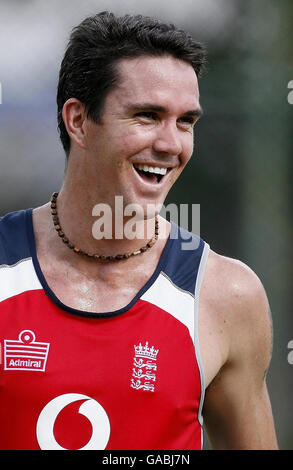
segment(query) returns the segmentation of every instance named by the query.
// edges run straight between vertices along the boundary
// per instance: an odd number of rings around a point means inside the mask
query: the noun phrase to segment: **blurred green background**
[[[293,108],[288,99],[288,84],[293,78],[292,42],[293,0],[182,0],[178,3],[171,0],[137,2],[133,0],[115,1],[90,0],[81,2],[75,0],[59,2],[2,0],[0,4],[0,81],[2,88],[2,102],[0,106],[0,215],[16,210],[41,205],[48,201],[52,192],[59,189],[63,178],[65,160],[57,132],[55,96],[59,66],[71,28],[87,16],[103,10],[110,10],[118,14],[141,13],[173,22],[187,30],[208,48],[208,63],[206,72],[200,80],[201,104],[204,110],[204,116],[196,127],[194,155],[187,168],[168,196],[165,204],[174,203],[201,204],[200,234],[214,250],[224,255],[242,260],[256,272],[265,286],[271,306],[274,328],[274,343],[273,358],[267,380],[272,404],[280,449],[293,449],[292,408],[293,366],[288,363],[288,342],[293,339],[292,300],[292,250],[292,192]],[[204,448],[210,448],[207,438]]]

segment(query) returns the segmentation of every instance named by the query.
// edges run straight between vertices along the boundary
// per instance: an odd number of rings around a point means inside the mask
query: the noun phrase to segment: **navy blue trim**
[[[30,254],[27,237],[27,233],[25,229],[25,224],[26,210],[18,210],[20,211],[11,212],[0,218],[0,265],[5,265],[12,266],[22,260],[30,257]]]
[[[174,224],[173,224],[176,238],[169,257],[168,263],[164,272],[176,286],[183,290],[188,292],[194,296],[196,280],[199,267],[205,243],[200,237]]]
[[[171,250],[176,240],[172,239],[170,235],[161,256],[157,267],[150,279],[147,282],[128,305],[118,310],[110,312],[94,313],[96,312],[87,312],[69,307],[61,302],[50,288],[43,274],[37,258],[36,248],[32,217],[32,209],[28,209],[26,212],[26,220],[27,236],[29,244],[31,257],[32,257],[34,267],[38,278],[46,294],[58,308],[67,312],[80,316],[90,318],[101,318],[118,316],[130,310],[139,299],[150,287],[153,284],[160,273],[165,267],[167,263],[170,250]]]

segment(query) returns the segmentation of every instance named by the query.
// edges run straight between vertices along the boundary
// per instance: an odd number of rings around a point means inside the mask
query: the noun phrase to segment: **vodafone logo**
[[[87,444],[78,450],[104,450],[107,444],[110,436],[110,423],[107,415],[103,407],[95,400],[83,394],[71,393],[67,393],[59,396],[50,401],[43,409],[40,414],[37,422],[36,431],[37,438],[39,445],[42,450],[67,450],[56,441],[54,434],[54,424],[60,412],[68,405],[79,400],[85,400],[78,409],[78,413],[84,415],[90,422],[92,426],[92,434]]]

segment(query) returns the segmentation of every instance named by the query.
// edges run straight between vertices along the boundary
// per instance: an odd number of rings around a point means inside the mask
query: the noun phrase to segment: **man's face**
[[[118,65],[119,79],[118,83],[108,94],[105,100],[101,123],[95,124],[90,120],[86,120],[85,159],[86,174],[90,181],[89,187],[96,198],[96,203],[102,202],[110,204],[113,208],[115,196],[123,196],[124,205],[131,203],[139,204],[146,214],[147,204],[155,205],[158,212],[169,191],[191,157],[193,150],[193,127],[200,114],[198,82],[195,72],[189,64],[169,56],[161,57],[140,56],[142,57],[121,60]]]

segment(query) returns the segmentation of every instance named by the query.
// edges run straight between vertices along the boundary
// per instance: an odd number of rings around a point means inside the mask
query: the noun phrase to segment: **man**
[[[105,11],[83,21],[73,32],[61,66],[57,98],[60,135],[67,157],[66,175],[61,189],[45,206],[6,215],[0,222],[1,338],[4,353],[1,380],[0,442],[3,449],[201,449],[203,417],[213,449],[278,449],[265,379],[271,352],[271,328],[267,297],[257,276],[244,263],[215,254],[203,240],[189,234],[194,248],[182,249],[187,233],[158,215],[167,194],[190,159],[193,151],[193,129],[202,112],[199,102],[198,78],[204,61],[204,49],[184,32],[155,20],[138,16],[117,17]],[[141,211],[135,223],[136,237],[129,227],[134,203]],[[93,215],[107,214],[102,225],[95,225]],[[118,219],[117,196],[122,203],[122,219]]]

